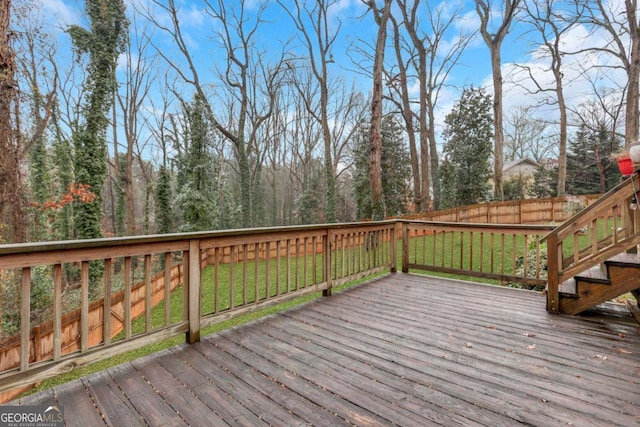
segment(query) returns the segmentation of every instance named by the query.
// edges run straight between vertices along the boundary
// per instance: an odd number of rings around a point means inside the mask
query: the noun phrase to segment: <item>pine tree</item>
[[[440,180],[444,187],[453,186],[453,189],[442,188],[440,194],[453,191],[453,200],[454,206],[463,206],[488,201],[490,193],[489,179],[492,175],[491,164],[493,127],[493,120],[491,114],[492,103],[491,96],[486,93],[484,89],[471,87],[464,90],[459,100],[445,119],[445,129],[443,135],[445,140],[444,151],[452,170],[447,172],[452,175],[452,180]]]
[[[619,139],[615,139],[612,144],[610,132],[603,125],[594,131],[582,125],[575,138],[569,141],[569,152],[567,156],[567,193],[572,194],[588,194],[603,193],[612,188],[619,182],[620,176],[617,166],[611,158],[612,153],[618,150],[622,143]]]
[[[534,173],[534,177],[533,184],[531,188],[531,194],[537,198],[557,197],[558,167],[549,168],[539,167]]]

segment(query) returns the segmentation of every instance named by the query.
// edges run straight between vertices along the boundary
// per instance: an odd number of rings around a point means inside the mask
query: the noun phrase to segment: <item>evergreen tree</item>
[[[527,178],[521,175],[514,177],[503,181],[503,186],[504,200],[520,200],[525,199],[529,191],[530,186]]]
[[[71,26],[68,30],[75,48],[80,55],[88,54],[87,77],[84,83],[86,96],[83,108],[83,123],[79,125],[73,136],[75,148],[75,174],[76,182],[90,185],[90,190],[98,196],[93,203],[77,203],[74,209],[77,237],[82,239],[102,237],[100,224],[102,217],[102,190],[107,174],[107,157],[106,132],[109,121],[108,114],[113,102],[113,95],[117,86],[115,71],[119,54],[124,51],[128,28],[128,23],[125,13],[125,6],[123,0],[85,0],[85,6],[90,25],[89,30],[76,26]]]
[[[155,195],[156,200],[155,207],[156,232],[160,234],[166,234],[174,231],[173,224],[173,219],[171,199],[171,175],[168,169],[163,164],[159,169]]]
[[[179,185],[176,203],[181,210],[183,217],[183,223],[178,230],[183,232],[211,230],[219,228],[219,209],[217,201],[217,184],[216,179],[218,166],[214,157],[211,153],[211,140],[214,136],[212,129],[207,119],[204,105],[201,99],[197,94],[193,102],[185,106],[185,115],[187,122],[187,128],[184,133],[186,149],[178,159],[179,177]]]
[[[492,131],[493,121],[491,113],[492,105],[491,96],[486,93],[484,89],[471,87],[464,90],[459,100],[445,119],[445,129],[443,135],[445,140],[444,153],[452,170],[446,173],[451,175],[451,180],[441,180],[441,194],[446,192],[453,191],[452,201],[454,206],[463,206],[488,201],[490,193],[489,179],[492,175],[491,162],[493,132]],[[453,185],[453,189],[445,188]]]
[[[455,172],[455,168],[451,163],[447,157],[445,157],[439,169],[439,183],[441,191],[440,194],[440,209],[449,209],[457,206],[457,196],[456,187],[451,183],[454,183],[456,178]]]
[[[557,197],[557,193],[558,167],[549,168],[539,167],[534,173],[534,180],[531,189],[531,194],[537,198]]]
[[[311,161],[310,172],[304,178],[302,192],[298,201],[298,217],[301,224],[314,224],[326,222],[325,213],[323,209],[326,193],[324,187],[324,172],[320,161]]]
[[[46,202],[54,197],[53,186],[53,177],[51,173],[51,165],[44,137],[35,140],[30,153],[30,177],[32,192],[31,190],[33,200],[38,206],[42,207]],[[31,239],[37,241],[43,241],[51,238],[49,216],[49,212],[41,208],[34,210],[34,217],[32,223]]]
[[[56,138],[53,143],[53,156],[56,172],[57,170],[57,181],[58,185],[56,191],[58,195],[64,194],[74,181],[73,157],[73,149],[70,141],[63,138]],[[60,209],[56,217],[54,224],[53,238],[59,240],[68,240],[73,238],[73,204],[67,204]]]
[[[381,171],[383,195],[387,216],[395,216],[405,213],[407,209],[407,203],[411,196],[409,182],[411,174],[409,153],[405,144],[401,127],[393,115],[387,115],[383,117],[381,128]],[[372,218],[374,214],[370,191],[369,178],[369,144],[368,129],[363,126],[357,134],[354,152],[355,161],[354,186],[354,197],[356,201],[357,218]]]
[[[113,176],[114,185],[114,189],[116,193],[115,220],[115,229],[117,237],[126,235],[126,198],[124,188],[125,188],[126,166],[126,158],[122,154],[116,157],[120,163],[116,166],[121,170]]]
[[[574,138],[569,141],[569,152],[567,156],[567,194],[588,194],[603,193],[614,187],[620,181],[620,175],[616,162],[611,160],[611,155],[619,149],[622,143],[617,139],[611,142],[611,133],[602,125],[594,131],[583,125]]]

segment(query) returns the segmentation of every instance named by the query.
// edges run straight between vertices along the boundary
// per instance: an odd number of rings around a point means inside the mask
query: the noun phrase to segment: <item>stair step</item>
[[[609,259],[605,263],[606,265],[610,265],[624,267],[640,267],[640,258],[639,254],[633,253],[621,253]]]
[[[577,281],[573,278],[567,280],[559,285],[559,293],[561,297],[570,298],[578,298],[576,282]]]
[[[606,284],[610,284],[609,278],[606,272],[602,270],[601,266],[595,266],[575,276],[576,281],[578,282],[582,281],[583,282],[597,283]]]

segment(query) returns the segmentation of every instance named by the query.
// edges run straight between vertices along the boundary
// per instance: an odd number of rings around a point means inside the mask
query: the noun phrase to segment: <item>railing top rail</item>
[[[631,194],[629,190],[633,190],[634,186],[640,190],[640,178],[637,173],[626,179],[609,191],[596,201],[576,214],[571,218],[554,229],[541,239],[543,242],[556,235],[560,241],[562,236],[569,235],[571,230],[578,229],[591,220],[591,216],[595,211],[616,205],[621,197]]]
[[[164,243],[227,237],[232,236],[261,235],[272,234],[276,235],[294,232],[298,233],[303,232],[331,229],[337,230],[356,227],[363,228],[394,224],[396,220],[386,220],[387,221],[308,225],[276,227],[268,227],[241,229],[235,229],[185,233],[175,233],[154,235],[119,237],[78,240],[5,244],[0,245],[0,256],[10,254],[19,254],[33,252],[44,252],[66,250],[96,248],[104,248],[127,245],[141,245],[155,243]]]
[[[480,229],[487,230],[496,229],[505,231],[510,230],[520,230],[525,231],[529,230],[534,231],[549,231],[554,229],[555,225],[527,224],[508,224],[486,223],[454,222],[418,220],[404,219],[399,219],[398,222],[412,224],[420,224],[437,227],[448,228]]]

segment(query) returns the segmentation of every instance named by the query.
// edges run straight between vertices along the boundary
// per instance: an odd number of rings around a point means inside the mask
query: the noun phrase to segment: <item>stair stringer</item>
[[[631,262],[626,259],[621,259],[618,257],[605,262],[606,276],[601,278],[590,276],[575,276],[575,295],[561,295],[560,302],[560,312],[566,314],[574,315],[607,301],[629,292],[640,289],[640,261]],[[626,254],[620,256],[624,258]]]

